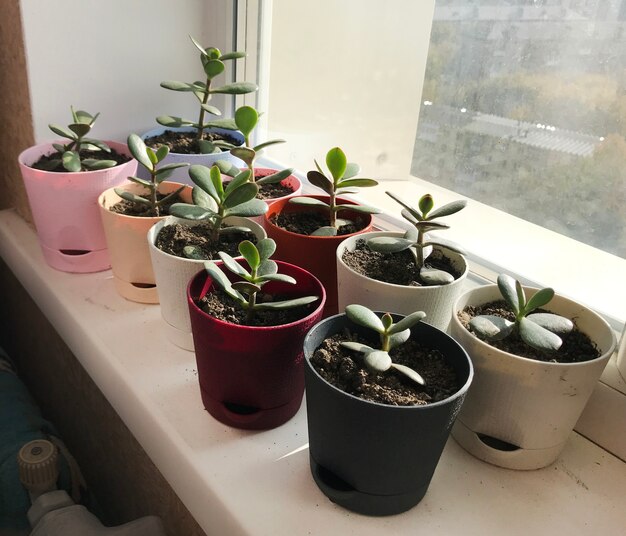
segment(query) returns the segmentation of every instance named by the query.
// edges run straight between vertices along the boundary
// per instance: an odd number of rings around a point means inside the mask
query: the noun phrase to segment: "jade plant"
[[[539,290],[528,299],[526,299],[521,283],[508,275],[502,274],[497,277],[497,285],[504,300],[514,315],[515,320],[511,321],[496,315],[483,315],[474,317],[469,323],[471,330],[481,338],[490,341],[502,340],[516,331],[525,343],[538,350],[546,352],[552,352],[558,350],[562,344],[561,336],[573,331],[574,325],[572,321],[559,315],[551,313],[532,313],[537,309],[549,303],[554,295],[554,290],[550,288],[544,288]]]
[[[427,239],[428,231],[449,229],[448,225],[433,220],[457,213],[466,206],[466,201],[462,200],[451,202],[434,210],[434,201],[430,194],[423,195],[418,202],[418,207],[411,207],[390,191],[385,192],[403,207],[401,214],[412,226],[402,237],[377,237],[367,240],[367,246],[373,251],[384,253],[397,253],[411,248],[419,272],[421,281],[426,285],[443,285],[452,283],[455,279],[453,275],[446,271],[426,266],[425,261],[432,246],[441,246],[464,255],[463,250],[457,245],[449,241],[438,238],[434,239]]]
[[[387,312],[380,317],[366,307],[358,304],[354,304],[346,306],[345,313],[352,322],[372,330],[379,334],[380,342],[380,350],[358,342],[342,342],[341,347],[361,353],[363,357],[363,362],[370,371],[379,373],[394,369],[422,386],[426,383],[421,375],[409,367],[393,362],[389,352],[407,341],[410,336],[410,328],[426,317],[426,313],[419,311],[415,312],[401,319],[398,323],[394,323],[391,315]]]
[[[368,178],[355,178],[361,169],[354,163],[348,163],[344,152],[337,146],[328,151],[326,158],[326,164],[330,173],[331,177],[326,176],[316,160],[315,163],[317,170],[308,171],[307,176],[310,183],[326,192],[330,198],[328,203],[315,198],[304,196],[292,197],[288,202],[301,205],[318,206],[327,208],[329,213],[329,225],[318,228],[310,235],[317,236],[334,236],[338,234],[338,228],[351,222],[337,217],[339,212],[346,209],[356,212],[375,214],[381,212],[373,207],[363,205],[337,204],[337,195],[357,193],[357,188],[377,186],[378,182]]]
[[[137,134],[130,134],[127,140],[128,147],[133,157],[137,160],[139,164],[147,170],[150,176],[149,180],[132,176],[127,179],[144,187],[148,192],[147,198],[119,188],[114,189],[117,195],[126,200],[137,205],[145,206],[147,215],[158,217],[162,215],[162,206],[173,200],[185,187],[184,185],[159,199],[159,185],[165,180],[170,177],[174,170],[178,168],[188,166],[188,163],[177,163],[157,166],[168,154],[170,149],[166,146],[162,146],[157,150],[147,147],[142,139]]]
[[[217,243],[221,233],[244,232],[251,230],[241,226],[222,227],[223,219],[230,216],[252,217],[264,214],[268,208],[266,203],[255,198],[258,191],[258,186],[249,181],[249,171],[242,172],[224,187],[219,168],[214,164],[210,169],[201,165],[192,165],[189,170],[189,175],[194,185],[192,192],[192,204],[176,203],[170,207],[170,214],[184,219],[208,222],[211,228],[210,240]],[[202,258],[198,249],[192,246],[187,246],[184,250],[185,255],[191,258]]]
[[[200,57],[205,77],[205,81],[196,81],[192,83],[176,81],[164,81],[160,84],[163,88],[175,91],[193,93],[199,102],[199,113],[197,121],[166,115],[157,117],[156,121],[160,124],[167,127],[182,127],[189,126],[196,129],[195,139],[197,140],[202,153],[217,153],[224,149],[231,149],[233,145],[223,140],[210,141],[202,138],[206,128],[217,127],[232,130],[237,130],[237,126],[233,119],[205,120],[206,113],[221,117],[221,111],[209,103],[212,95],[217,94],[238,95],[251,93],[258,89],[256,84],[248,82],[237,82],[216,87],[212,86],[213,80],[225,70],[225,62],[245,57],[246,52],[236,51],[223,54],[218,48],[212,47],[205,48],[190,36],[191,40],[201,53]]]
[[[256,109],[250,106],[242,106],[236,110],[234,119],[238,130],[244,135],[244,146],[238,147],[234,147],[230,149],[230,153],[244,162],[251,173],[250,180],[255,181],[258,185],[278,183],[286,178],[293,173],[293,168],[285,169],[259,179],[255,179],[254,168],[255,162],[262,149],[275,144],[283,143],[286,141],[281,139],[269,140],[253,146],[251,145],[250,138],[251,134],[258,124],[260,115]],[[216,163],[224,174],[234,177],[238,175],[240,171],[238,167],[227,161],[221,160]]]
[[[52,170],[61,164],[69,172],[89,171],[109,168],[118,165],[115,160],[89,158],[81,159],[80,151],[103,151],[110,153],[111,149],[102,141],[86,137],[92,129],[93,125],[100,114],[98,112],[93,116],[87,112],[82,110],[75,111],[71,105],[72,122],[66,128],[53,124],[49,125],[50,131],[69,140],[67,144],[56,143],[52,144],[58,154],[58,158],[52,158],[40,163],[37,167],[44,170]]]
[[[249,270],[225,252],[218,252],[223,264],[227,270],[240,277],[240,281],[232,282],[214,261],[205,261],[205,269],[215,284],[236,302],[246,313],[246,322],[250,323],[257,311],[289,309],[310,304],[318,300],[318,296],[308,296],[278,301],[259,301],[258,297],[264,285],[272,280],[296,285],[296,280],[292,277],[285,274],[278,274],[278,264],[270,258],[277,248],[273,239],[266,238],[259,241],[256,246],[251,242],[247,240],[241,242],[238,247],[240,253],[248,264]]]

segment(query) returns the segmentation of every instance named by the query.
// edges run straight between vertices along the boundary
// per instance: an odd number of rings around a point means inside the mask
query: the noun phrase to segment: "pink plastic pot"
[[[73,173],[52,172],[35,169],[31,167],[42,155],[54,152],[52,144],[48,143],[35,146],[25,150],[19,155],[18,160],[26,189],[44,258],[49,265],[58,270],[77,273],[95,272],[105,270],[110,267],[109,255],[97,204],[98,197],[103,190],[120,185],[130,176],[136,173],[137,163],[134,159],[109,169]],[[107,141],[108,145],[117,152],[131,156],[125,144]]]
[[[340,213],[341,218],[351,219],[362,218],[368,222],[360,232],[338,236],[312,236],[296,234],[285,230],[271,222],[271,218],[281,213],[314,212],[328,212],[324,207],[320,208],[289,203],[289,198],[285,197],[271,203],[263,223],[268,237],[275,240],[277,248],[274,258],[300,266],[309,271],[321,281],[327,292],[327,300],[324,312],[324,317],[338,313],[336,251],[339,244],[346,238],[372,230],[373,220],[371,215],[353,212],[347,210]],[[314,196],[306,196],[328,202],[328,196]],[[338,199],[343,204],[356,204],[350,200]]]
[[[230,426],[247,429],[267,429],[276,427],[288,421],[299,409],[304,391],[303,342],[307,331],[321,319],[325,298],[325,290],[319,281],[312,275],[299,267],[278,261],[279,272],[296,278],[297,286],[274,281],[263,286],[265,292],[296,296],[316,295],[320,297],[313,312],[301,320],[285,325],[269,327],[253,327],[231,324],[212,317],[201,310],[194,302],[213,290],[213,282],[203,270],[192,278],[187,290],[189,307],[202,401],[207,411],[218,420]]]

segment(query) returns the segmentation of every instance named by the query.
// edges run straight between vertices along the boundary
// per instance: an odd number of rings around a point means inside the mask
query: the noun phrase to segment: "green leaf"
[[[202,91],[205,89],[196,84],[191,84],[186,82],[174,81],[164,81],[159,84],[163,88],[175,91],[187,92]]]
[[[273,302],[265,302],[257,305],[256,308],[260,310],[280,310],[293,308],[301,306],[307,305],[316,301],[319,299],[317,296],[308,296],[304,297],[281,301]]]
[[[249,182],[248,179],[251,174],[248,170],[246,173],[240,173],[234,178],[226,184],[225,190],[225,194],[228,198],[232,191],[239,188],[243,185]]]
[[[385,332],[388,332],[389,328],[393,325],[393,320],[392,316],[388,313],[386,313],[382,316],[381,320],[383,324]]]
[[[433,219],[437,218],[451,215],[456,213],[465,208],[467,202],[464,200],[459,200],[447,204],[435,210],[430,214],[429,219]]]
[[[78,153],[71,151],[67,151],[62,155],[62,159],[63,167],[68,171],[73,172],[77,172],[81,170],[81,162]]]
[[[258,192],[258,186],[254,183],[247,182],[230,191],[224,198],[224,207],[230,209],[254,199]]]
[[[51,124],[49,124],[49,129],[55,133],[56,134],[61,136],[72,140],[76,140],[77,138],[76,134],[73,132],[57,125]]]
[[[203,66],[206,76],[210,80],[221,74],[224,71],[225,67],[224,63],[218,59],[212,59],[205,62]]]
[[[429,286],[440,285],[445,285],[453,283],[455,280],[454,276],[446,271],[428,267],[423,266],[420,270],[420,277],[424,284]]]
[[[161,145],[157,150],[155,154],[156,154],[158,162],[162,161],[166,158],[169,153],[169,147],[166,145]]]
[[[280,139],[277,139],[273,140],[269,140],[265,142],[259,144],[253,147],[253,149],[257,152],[258,152],[267,147],[272,145],[284,143],[286,142],[286,140]]]
[[[454,242],[444,239],[437,237],[436,239],[429,241],[424,242],[424,247],[429,246],[441,246],[448,249],[458,253],[462,255],[467,255],[466,251]]]
[[[241,159],[248,167],[252,167],[253,164],[256,157],[255,151],[249,148],[245,147],[236,147],[230,150],[232,155],[236,157]]]
[[[90,170],[96,170],[107,169],[116,166],[117,162],[113,160],[86,159],[82,161],[82,166]]]
[[[275,274],[266,274],[261,278],[265,281],[275,281],[282,282],[290,284],[296,284],[296,280],[292,277],[285,274],[273,273]]]
[[[541,307],[547,304],[551,301],[554,296],[555,292],[552,288],[544,288],[539,290],[529,298],[524,308],[524,313],[525,315],[531,312],[536,309]]]
[[[38,168],[43,170],[46,171],[50,171],[54,169],[60,164],[62,164],[61,159],[52,159],[45,162],[42,162],[38,164]]]
[[[183,253],[184,257],[189,259],[196,260],[207,260],[207,257],[200,247],[196,246],[188,246],[183,247]]]
[[[220,60],[224,61],[233,59],[237,59],[246,57],[246,52],[240,51],[235,51],[223,54],[220,56]]]
[[[215,217],[215,212],[199,206],[182,203],[175,203],[170,207],[169,212],[172,215],[180,218],[197,221],[200,220],[208,220]]]
[[[256,247],[252,242],[248,240],[244,240],[238,245],[238,249],[241,254],[248,263],[251,269],[255,271],[257,270],[261,262],[261,258],[259,253]]]
[[[199,149],[201,154],[212,154],[219,153],[222,151],[218,147],[211,142],[204,139],[198,140]]]
[[[273,239],[269,238],[265,238],[260,240],[259,240],[256,246],[260,257],[261,262],[268,260],[275,253],[276,249],[276,243]]]
[[[260,292],[262,289],[260,285],[255,284],[248,281],[239,281],[232,284],[233,289],[235,289],[248,295],[254,294]]]
[[[81,141],[81,146],[94,146],[92,147],[85,147],[94,150],[93,148],[102,150],[110,153],[111,151],[110,147],[105,143],[99,140],[94,139],[90,138],[83,138]]]
[[[259,199],[253,199],[247,202],[225,210],[224,215],[225,217],[230,216],[253,217],[260,216],[266,213],[268,209],[268,204]]]
[[[278,266],[276,262],[272,260],[267,259],[262,261],[257,271],[257,276],[265,276],[277,273],[278,269]]]
[[[386,237],[375,237],[367,240],[366,244],[369,249],[376,252],[385,253],[395,253],[404,251],[416,243],[413,241],[398,237]]]
[[[409,367],[400,364],[392,363],[391,367],[395,369],[409,378],[420,385],[425,385],[425,382],[422,376],[415,371]]]
[[[118,188],[113,189],[117,195],[122,198],[133,203],[144,205],[149,205],[151,204],[149,200],[125,190]]]
[[[334,184],[324,175],[318,171],[312,170],[307,173],[307,178],[310,183],[315,186],[321,189],[325,192],[330,195],[334,192]]]
[[[378,333],[384,333],[384,327],[380,318],[371,310],[359,304],[351,304],[346,307],[345,312],[348,318],[355,323],[370,329],[372,329]]]
[[[200,105],[202,109],[209,113],[217,116],[221,116],[221,111],[216,107],[205,103],[201,103]]]
[[[221,128],[229,130],[238,130],[234,119],[226,118],[228,119],[219,119],[210,121],[203,123],[203,129],[210,128]],[[218,145],[217,141],[214,145]]]
[[[300,205],[317,206],[329,207],[328,204],[318,199],[309,197],[301,196],[297,196],[289,199],[289,202]]]
[[[422,214],[422,218],[426,218],[428,213],[431,211],[434,206],[434,202],[432,196],[429,194],[425,194],[419,199],[418,206]]]
[[[189,175],[193,183],[203,190],[217,202],[221,202],[221,197],[216,189],[212,180],[211,179],[211,171],[205,166],[196,164],[189,167]]]
[[[250,233],[252,232],[250,228],[249,227],[241,226],[229,226],[225,227],[222,227],[219,232],[221,234],[242,233]]]
[[[91,126],[87,124],[83,123],[74,123],[69,125],[68,124],[68,128],[78,136],[79,138],[84,136],[90,132],[91,128]]]
[[[525,317],[538,325],[556,334],[566,334],[571,332],[574,328],[574,323],[570,320],[562,316],[550,313],[536,313]]]
[[[219,200],[223,201],[225,192],[224,191],[222,179],[221,174],[217,166],[213,165],[209,171],[209,176],[210,180],[218,196]]]
[[[338,231],[336,227],[332,226],[322,226],[324,227],[320,227],[311,233],[310,232],[310,236],[336,236]]]
[[[526,312],[526,300],[524,291],[522,286],[520,282],[516,280],[515,285],[516,292],[519,304],[519,308],[520,314],[524,315]]]
[[[236,109],[234,118],[238,129],[240,130],[246,139],[247,139],[258,123],[259,116],[257,111],[252,106],[243,106]]]
[[[190,38],[193,44],[196,46],[203,56],[206,56],[207,54],[206,50],[205,49],[193,36],[189,35]]]
[[[410,328],[422,320],[426,317],[426,313],[422,311],[417,311],[405,317],[391,327],[388,331],[389,334],[399,333],[400,332]]]
[[[403,207],[408,213],[413,218],[418,221],[422,221],[423,219],[422,214],[418,211],[408,205],[401,199],[392,192],[386,191],[385,193],[393,199]]]
[[[329,150],[326,156],[326,164],[335,182],[342,178],[347,167],[347,160],[345,154],[339,147],[335,147]]]
[[[409,329],[393,334],[389,337],[389,350],[399,346],[406,342],[410,337],[410,330]]]
[[[349,210],[360,213],[375,214],[380,213],[380,210],[374,207],[363,205],[340,204],[335,206],[337,211],[342,210]]]
[[[216,201],[206,192],[199,187],[195,185],[192,190],[192,200],[194,204],[204,209],[207,209],[217,214],[218,208]]]
[[[62,153],[66,151],[66,147],[64,145],[56,143],[53,143],[52,145],[54,149],[58,152]]]
[[[243,296],[239,292],[239,297],[235,297],[231,284],[230,280],[228,278],[221,270],[214,261],[208,261],[204,263],[205,269],[213,282],[216,286],[220,288],[226,292],[232,297],[234,297],[237,301],[244,300]]]
[[[232,95],[245,94],[253,92],[258,90],[258,86],[256,84],[247,82],[237,82],[235,83],[229,84],[212,89],[210,91],[211,94],[228,94]]]
[[[264,177],[260,179],[256,180],[257,185],[270,184],[278,183],[282,181],[288,177],[293,173],[293,168],[289,168]]]
[[[343,175],[342,179],[349,179],[356,176],[360,171],[360,167],[358,164],[354,163],[347,163],[346,169]]]
[[[127,141],[128,146],[132,156],[144,167],[149,170],[153,170],[153,165],[150,159],[147,154],[146,150],[147,148],[144,141],[136,134],[133,133],[128,136]]]
[[[158,159],[157,159],[155,151],[150,147],[146,147],[146,154],[148,157],[152,165],[151,167],[152,167],[158,163]]]
[[[218,254],[220,258],[224,263],[228,270],[243,278],[248,279],[251,277],[251,273],[247,270],[232,257],[228,254],[224,252],[220,251]]]
[[[482,315],[474,317],[470,320],[469,325],[472,331],[476,333],[480,338],[493,341],[501,340],[508,336],[513,330],[515,326],[515,323],[496,315]]]
[[[72,108],[74,121],[78,123],[84,123],[82,124],[92,125],[100,114],[98,113],[94,116],[87,112],[83,110],[79,110],[74,112]]]
[[[375,351],[372,347],[361,343],[350,341],[345,342],[340,342],[340,346],[350,350],[362,353],[366,353],[370,352]]]
[[[172,171],[183,167],[187,167],[190,165],[187,163],[173,163],[171,164],[167,164],[159,167],[156,171],[156,176],[161,177],[164,173],[170,175]]]
[[[355,179],[343,179],[338,182],[337,187],[340,188],[363,187],[372,187],[378,185],[378,183],[376,180],[365,178],[357,178]]]
[[[535,323],[527,318],[523,317],[519,319],[518,328],[521,339],[530,346],[539,350],[550,352],[558,350],[562,344],[561,338],[557,335]]]
[[[157,123],[167,127],[174,127],[176,128],[184,126],[192,126],[194,125],[193,121],[187,120],[179,117],[169,116],[160,116],[156,118]]]
[[[516,289],[516,280],[505,274],[500,274],[497,279],[497,285],[504,299],[517,317],[520,311],[520,304]]]
[[[432,222],[428,220],[424,220],[420,222],[416,222],[415,226],[417,230],[421,231],[424,233],[428,232],[432,230],[444,230],[449,229],[449,226],[445,224],[436,222]]]
[[[217,59],[221,57],[221,52],[218,48],[214,47],[207,47],[205,50],[208,59]]]
[[[139,178],[139,177],[130,176],[126,178],[130,181],[140,185],[146,188],[152,188],[153,184],[149,181],[144,179]]]
[[[220,170],[221,174],[227,175],[231,177],[235,177],[241,173],[240,169],[231,162],[224,160],[217,160],[214,165],[217,165]]]
[[[364,353],[364,362],[367,367],[371,370],[379,372],[383,372],[387,370],[391,367],[392,363],[391,358],[387,352],[380,350],[376,350],[369,352]]]

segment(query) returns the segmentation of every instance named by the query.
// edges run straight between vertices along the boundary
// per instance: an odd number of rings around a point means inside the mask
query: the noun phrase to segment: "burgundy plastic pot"
[[[422,406],[395,406],[367,401],[340,390],[323,379],[308,361],[324,339],[347,329],[371,337],[371,331],[354,324],[343,313],[323,320],[308,333],[304,343],[306,388],[310,465],[314,480],[323,493],[332,501],[350,510],[367,515],[389,515],[401,513],[416,505],[425,495],[451,429],[473,378],[473,366],[465,350],[453,339],[441,330],[423,322],[411,328],[411,339],[426,341],[429,346],[439,350],[456,371],[460,389],[446,400]],[[403,316],[393,315],[395,323]]]
[[[230,426],[247,429],[267,429],[276,427],[288,421],[299,409],[304,391],[303,354],[302,350],[304,338],[309,329],[321,318],[326,296],[325,290],[317,278],[297,266],[278,261],[279,272],[291,276],[297,280],[296,286],[280,282],[270,282],[263,287],[265,292],[294,297],[312,295],[320,296],[320,300],[314,304],[315,308],[307,317],[289,324],[269,327],[254,327],[237,325],[219,320],[203,312],[194,302],[212,290],[214,284],[205,271],[196,274],[186,289],[202,399],[205,409],[218,420]]]

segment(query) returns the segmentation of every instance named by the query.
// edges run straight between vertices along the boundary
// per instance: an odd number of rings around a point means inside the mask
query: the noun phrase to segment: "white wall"
[[[223,52],[232,50],[232,3],[224,0],[58,0],[52,1],[22,0],[21,4],[35,135],[36,142],[58,138],[48,128],[49,122],[65,125],[71,122],[70,105],[91,113],[102,112],[93,131],[94,138],[124,141],[130,132],[140,133],[156,126],[155,116],[165,114],[197,118],[196,100],[191,94],[168,91],[158,85],[164,80],[195,81],[203,76],[198,53],[187,35],[192,35],[206,46],[218,46]],[[215,98],[214,103],[224,110],[225,103]]]

